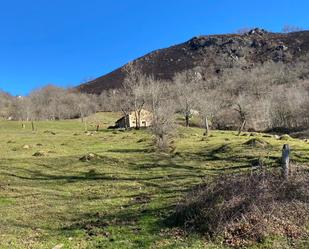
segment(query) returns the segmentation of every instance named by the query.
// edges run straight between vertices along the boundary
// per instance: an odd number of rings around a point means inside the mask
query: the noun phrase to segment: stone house
[[[137,112],[133,111],[127,115],[122,117],[115,122],[115,128],[134,128],[138,126],[139,121],[138,116],[140,116],[140,127],[147,127],[151,126],[153,120],[153,116],[152,113],[144,109],[143,108],[140,112],[140,115],[139,115],[135,113]]]

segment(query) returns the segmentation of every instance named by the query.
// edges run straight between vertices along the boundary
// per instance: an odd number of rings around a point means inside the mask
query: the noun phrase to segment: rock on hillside
[[[245,69],[252,68],[255,64],[270,61],[288,63],[296,60],[305,55],[309,52],[309,31],[303,31],[284,34],[282,33],[273,33],[257,28],[243,34],[213,35],[195,37],[184,43],[167,48],[154,51],[134,61],[138,65],[139,65],[144,73],[148,75],[152,74],[159,79],[172,79],[175,73],[201,66],[208,69],[209,73],[214,74],[221,72],[225,68],[236,66]],[[122,87],[121,85],[125,76],[121,68],[120,68],[108,74],[93,80],[85,84],[80,85],[78,89],[83,92],[99,94],[104,90]]]

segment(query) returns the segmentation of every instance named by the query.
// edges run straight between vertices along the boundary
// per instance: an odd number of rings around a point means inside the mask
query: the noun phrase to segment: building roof
[[[124,116],[122,117],[115,122],[116,123],[118,123],[124,119],[125,117]]]

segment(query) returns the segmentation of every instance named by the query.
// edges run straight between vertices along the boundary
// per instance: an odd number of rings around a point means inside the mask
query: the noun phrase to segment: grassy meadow
[[[0,248],[225,248],[225,246],[208,240],[199,234],[183,232],[180,228],[168,226],[165,221],[185,194],[196,185],[208,180],[208,176],[231,173],[246,170],[254,170],[257,161],[263,161],[267,167],[277,167],[283,144],[288,142],[292,149],[292,163],[306,165],[309,161],[309,144],[301,140],[292,139],[288,141],[278,140],[268,135],[247,133],[237,137],[236,132],[222,131],[213,131],[207,139],[203,138],[204,129],[179,127],[174,143],[176,149],[170,155],[153,151],[151,134],[146,130],[116,131],[107,129],[120,115],[113,113],[101,113],[88,119],[88,133],[84,132],[85,127],[80,120],[35,122],[36,132],[31,132],[31,123],[25,123],[26,127],[22,129],[22,123],[13,121],[0,121]],[[265,146],[253,146],[245,142],[257,137],[265,142]],[[275,239],[264,244],[259,248],[273,248],[274,243],[279,243]],[[96,121],[102,124],[99,132],[95,132]]]

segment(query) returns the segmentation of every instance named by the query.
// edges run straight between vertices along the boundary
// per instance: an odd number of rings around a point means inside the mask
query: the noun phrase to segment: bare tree
[[[250,107],[250,101],[248,97],[244,95],[239,95],[236,99],[235,107],[234,109],[238,114],[238,118],[240,122],[239,130],[238,131],[238,135],[240,135],[243,130],[244,129],[248,119]]]
[[[13,97],[9,94],[5,92],[1,91],[0,92],[0,118],[3,118],[8,119],[10,117],[12,104],[13,100]]]
[[[91,97],[84,94],[75,94],[76,98],[75,100],[77,104],[77,108],[79,113],[80,119],[81,117],[82,122],[85,122],[85,117],[86,117],[91,114],[96,112],[96,104],[93,102]]]
[[[203,135],[208,136],[210,132],[210,125],[214,120],[218,112],[223,105],[222,100],[216,91],[208,89],[201,89],[198,94],[197,97],[197,106],[199,113],[199,114],[202,118],[204,122],[205,133]]]
[[[119,89],[109,89],[111,90],[106,90],[101,93],[98,98],[98,102],[100,111],[112,111],[116,112],[117,111],[121,111],[119,108],[118,103],[119,103],[118,99],[119,95]]]
[[[270,112],[272,113],[271,118],[271,123],[272,127],[279,128],[277,127],[291,129],[304,127],[308,125],[308,119],[309,115],[308,112],[309,96],[309,92],[304,85],[299,85],[299,82],[297,85],[285,86],[279,86],[275,87],[271,97],[271,107]]]
[[[192,111],[194,110],[196,101],[196,93],[197,81],[201,80],[201,76],[199,73],[192,70],[188,70],[190,71],[185,71],[181,73],[176,74],[174,78],[174,91],[176,95],[175,97],[177,101],[178,107],[180,112],[184,115],[186,128],[187,127],[189,127],[189,122],[192,116]]]
[[[125,103],[122,102],[122,110],[125,116],[127,116],[129,112],[133,110],[135,112],[136,124],[136,129],[139,129],[141,125],[141,112],[144,107],[145,103],[145,86],[146,76],[142,74],[142,73],[139,67],[131,62],[126,65],[123,69],[126,75],[123,84],[123,97],[125,97]]]
[[[285,25],[282,29],[283,34],[284,33],[288,33],[301,31],[304,29],[302,28],[297,26],[291,25],[287,25],[289,24]]]
[[[155,137],[155,144],[158,149],[165,151],[169,150],[171,140],[175,131],[174,112],[175,114],[175,103],[171,96],[170,86],[169,82],[160,82],[156,81],[152,78],[148,78],[146,87],[147,99],[147,105],[152,112],[153,116],[153,120],[151,129]]]
[[[15,112],[16,116],[23,117],[24,119],[25,115],[29,120],[54,120],[74,118],[82,118],[82,120],[88,115],[97,111],[97,103],[96,96],[92,95],[84,94],[78,92],[57,87],[50,85],[31,92],[29,96],[23,97],[15,101]],[[21,107],[23,114],[19,113],[21,111],[16,110]]]
[[[18,96],[13,100],[12,107],[12,116],[14,120],[29,121],[31,118],[32,113],[31,108],[31,103],[30,98],[26,97]]]

